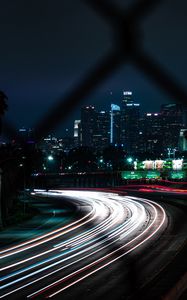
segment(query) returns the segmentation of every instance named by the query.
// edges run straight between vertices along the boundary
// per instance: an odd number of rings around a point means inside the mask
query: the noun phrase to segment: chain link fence
[[[99,85],[106,80],[115,71],[123,65],[130,63],[142,72],[161,90],[173,98],[186,107],[187,93],[182,86],[182,85],[165,70],[163,66],[158,63],[155,58],[145,51],[143,45],[142,33],[140,29],[140,24],[145,17],[165,0],[140,0],[135,2],[123,11],[120,8],[115,2],[104,0],[84,0],[83,2],[94,10],[106,21],[113,31],[113,47],[97,64],[93,66],[92,70],[85,74],[81,80],[75,85],[73,89],[60,99],[58,103],[43,118],[39,123],[34,126],[36,133],[36,141],[40,140],[56,128],[61,123],[70,116],[74,109],[80,105],[84,99],[94,92]],[[129,264],[129,275],[128,273],[130,288],[133,292],[136,288],[137,279],[136,268],[136,262],[132,259]],[[11,124],[6,122],[4,125],[4,132],[7,137],[17,136],[16,129]],[[124,265],[125,270],[126,265]]]
[[[102,18],[106,21],[113,31],[113,46],[111,51],[106,54],[97,64],[93,66],[92,70],[85,74],[81,80],[75,85],[73,89],[62,97],[58,102],[43,118],[39,123],[34,126],[36,133],[36,140],[38,141],[52,131],[61,123],[70,116],[74,109],[80,105],[83,100],[96,90],[97,87],[108,78],[116,70],[123,65],[130,63],[138,69],[161,90],[186,107],[187,93],[181,83],[171,76],[157,60],[144,50],[142,34],[140,26],[146,16],[148,15],[165,0],[141,0],[134,2],[123,11],[115,1],[101,0],[83,0],[84,3],[92,8]],[[16,129],[9,123],[5,121],[4,128],[4,132],[7,137],[11,137],[16,135]]]

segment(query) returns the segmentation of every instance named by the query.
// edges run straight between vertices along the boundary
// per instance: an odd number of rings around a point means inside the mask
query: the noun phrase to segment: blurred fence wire
[[[36,130],[36,139],[37,141],[48,134],[67,118],[68,118],[75,108],[99,86],[118,68],[122,65],[130,62],[132,64],[137,68],[160,89],[181,104],[186,105],[187,97],[187,93],[182,85],[175,78],[170,75],[158,61],[143,49],[143,33],[140,29],[142,20],[154,10],[161,3],[166,0],[138,0],[127,8],[128,9],[122,10],[114,1],[100,0],[82,0],[85,4],[89,6],[106,21],[113,31],[112,40],[113,38],[113,45],[112,50],[103,57],[100,62],[93,66],[91,70],[83,76],[83,78],[77,83],[73,89],[66,93],[66,95],[58,100],[57,104],[53,106],[49,112],[43,117],[39,123],[34,126]],[[9,123],[5,122],[4,127],[5,136],[10,137],[16,134],[15,128]]]

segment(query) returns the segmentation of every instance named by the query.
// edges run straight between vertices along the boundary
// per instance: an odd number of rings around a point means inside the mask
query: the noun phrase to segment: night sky
[[[0,36],[1,40],[0,53],[0,90],[4,91],[8,97],[9,110],[5,116],[17,128],[24,126],[33,128],[38,121],[53,105],[60,98],[74,86],[108,51],[112,46],[114,40],[111,28],[102,17],[95,12],[85,1],[71,0],[34,0],[30,1],[20,0],[0,0]],[[186,88],[187,68],[187,0],[163,0],[141,24],[142,35],[144,48],[171,74]],[[169,98],[168,95],[158,89],[141,71],[136,69],[131,63],[121,67],[81,104],[93,104],[99,109],[109,109],[111,101],[110,91],[113,91],[113,103],[120,104],[123,90],[132,90],[136,101],[141,103],[142,111],[158,111],[160,104],[178,100]],[[80,109],[76,109],[63,123],[56,132],[59,136],[63,136],[66,128],[73,129],[73,119],[80,119]],[[128,1],[112,0],[124,9],[135,0]]]

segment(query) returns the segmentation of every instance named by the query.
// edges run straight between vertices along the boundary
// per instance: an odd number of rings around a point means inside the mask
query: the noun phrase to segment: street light
[[[48,158],[49,161],[53,161],[54,159],[52,155],[49,155]]]
[[[127,160],[128,163],[132,163],[133,162],[133,158],[132,157],[128,157]]]

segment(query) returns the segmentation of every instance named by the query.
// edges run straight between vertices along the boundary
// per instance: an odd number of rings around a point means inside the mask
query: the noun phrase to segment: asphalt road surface
[[[98,298],[97,293],[106,294],[112,289],[117,296],[119,292],[115,283],[120,279],[124,283],[119,287],[124,297],[130,294],[137,283],[137,272],[133,253],[140,255],[161,237],[168,227],[168,218],[164,209],[161,205],[153,201],[138,197],[119,195],[115,193],[108,192],[86,191],[62,190],[53,190],[46,192],[37,192],[36,195],[43,197],[48,196],[53,202],[57,201],[63,205],[63,201],[69,202],[78,207],[80,213],[79,217],[64,225],[40,235],[5,248],[1,248],[1,277],[0,298],[5,299],[38,299],[43,298],[66,299],[76,299],[80,293],[82,299]],[[151,265],[152,258],[148,257],[145,265]]]

